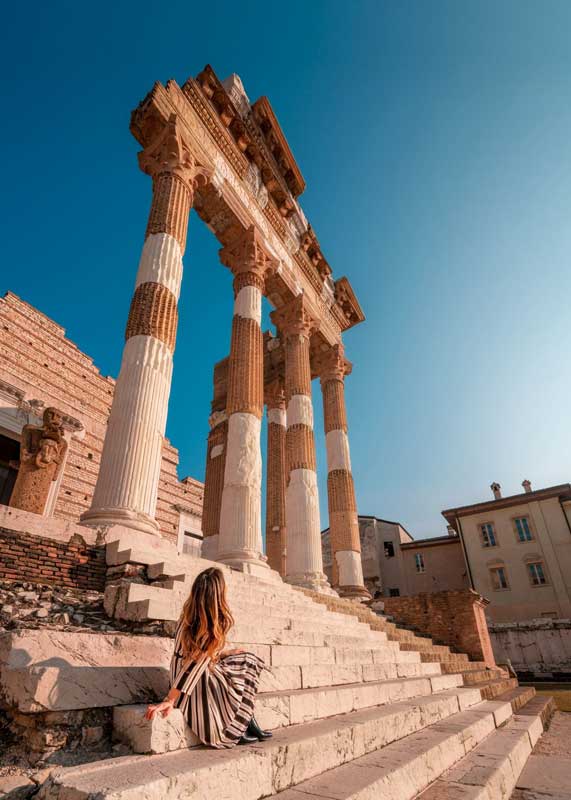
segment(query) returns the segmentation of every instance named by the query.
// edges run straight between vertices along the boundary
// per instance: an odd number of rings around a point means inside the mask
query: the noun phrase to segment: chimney
[[[522,486],[524,489],[525,493],[531,493],[532,489],[531,482],[527,479],[526,479],[522,482]]]
[[[501,487],[499,483],[495,482],[493,483],[492,483],[490,487],[494,495],[494,498],[497,500],[501,499],[502,495],[501,494]]]
[[[447,530],[448,536],[452,537],[456,537],[458,535],[457,532],[452,525],[448,525],[447,528]]]

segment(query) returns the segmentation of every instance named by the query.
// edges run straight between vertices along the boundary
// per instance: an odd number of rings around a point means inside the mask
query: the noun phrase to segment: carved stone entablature
[[[348,280],[345,276],[335,282],[335,294],[336,306],[341,312],[343,316],[345,324],[342,325],[342,330],[346,330],[363,321],[365,317]]]
[[[292,195],[297,198],[305,189],[305,182],[295,160],[269,101],[267,97],[260,97],[252,106],[255,119],[277,164],[285,180]]]
[[[266,295],[277,308],[303,293],[318,323],[320,340],[329,345],[339,342],[341,333],[364,318],[352,292],[332,291],[331,270],[322,252],[314,232],[302,243],[309,226],[298,203],[288,187],[253,112],[245,115],[247,97],[236,77],[221,84],[211,68],[207,67],[196,80],[190,78],[181,89],[173,80],[164,86],[158,82],[132,115],[131,131],[146,149],[175,114],[184,143],[197,163],[213,173],[207,184],[196,188],[193,207],[214,232],[223,247],[231,247],[243,231],[253,226],[258,230],[262,247],[274,264],[273,273],[266,276]],[[273,177],[292,202],[290,210],[279,207],[279,199],[268,185],[264,165],[273,169]],[[239,129],[245,139],[240,140]]]

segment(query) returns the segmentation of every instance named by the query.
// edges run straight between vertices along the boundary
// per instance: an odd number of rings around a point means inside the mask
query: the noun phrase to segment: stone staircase
[[[543,728],[544,700],[531,714],[513,706],[522,700],[521,690],[499,670],[492,670],[383,619],[368,619],[360,606],[334,611],[326,601],[286,585],[270,570],[263,577],[226,570],[229,599],[236,621],[229,642],[261,655],[269,669],[263,673],[256,708],[259,723],[276,733],[267,743],[217,752],[199,746],[178,711],[149,722],[144,719],[145,703],[165,693],[172,640],[158,636],[94,634],[63,634],[46,637],[45,630],[14,634],[6,655],[1,654],[3,695],[20,714],[111,709],[115,738],[129,745],[133,754],[61,769],[52,774],[36,796],[42,800],[157,800],[182,799],[252,800],[277,795],[283,800],[302,800],[306,797],[413,800],[427,789],[426,798],[508,798],[519,772]],[[106,605],[109,614],[139,622],[159,619],[172,628],[195,575],[210,563],[169,552],[164,540],[126,534],[108,546],[108,564],[140,576],[145,566],[145,584],[119,578],[107,588]],[[490,767],[474,779],[473,759]],[[502,776],[501,792],[489,794],[497,774]]]

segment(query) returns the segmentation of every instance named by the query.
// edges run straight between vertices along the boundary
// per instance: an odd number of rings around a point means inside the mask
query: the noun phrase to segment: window
[[[389,596],[392,597],[399,597],[400,595],[400,590],[397,588],[390,588],[389,591]]]
[[[527,564],[528,573],[532,585],[535,586],[546,585],[547,581],[544,570],[542,562],[532,562]]]
[[[509,589],[505,567],[499,566],[490,569],[490,574],[492,582],[492,586],[495,591],[505,590]]]
[[[417,573],[424,573],[425,571],[424,559],[422,554],[421,553],[417,553],[416,555],[415,553],[415,564]]]
[[[394,545],[392,541],[385,541],[384,544],[384,554],[386,558],[390,558],[394,557],[395,554],[394,549]]]
[[[523,517],[521,518],[517,518],[514,520],[515,524],[518,541],[521,542],[532,541],[533,538],[529,524],[529,521],[527,517]]]
[[[493,524],[489,523],[485,523],[480,526],[483,547],[493,547],[497,546],[497,543],[494,529]]]

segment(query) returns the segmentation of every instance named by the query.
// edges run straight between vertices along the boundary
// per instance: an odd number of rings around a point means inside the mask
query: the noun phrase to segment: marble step
[[[396,740],[410,736],[432,724],[457,718],[460,708],[457,696],[451,693],[444,693],[351,713],[277,731],[272,739],[258,745],[219,751],[205,748],[185,749],[158,755],[129,756],[55,770],[40,790],[37,800],[179,800],[184,797],[191,797],[195,800],[255,800],[280,793],[293,786],[392,743]],[[489,711],[484,715],[493,721],[493,713]]]
[[[497,720],[505,721],[511,711],[496,708],[484,702],[476,708],[461,712],[431,726],[318,776],[297,784],[280,795],[280,800],[307,800],[308,796],[319,798],[333,798],[337,800],[412,800],[434,780],[465,757],[467,753],[496,731]]]
[[[512,690],[518,687],[518,682],[516,678],[500,678],[473,683],[472,686],[480,690],[483,699],[491,700],[510,690]]]
[[[465,661],[457,662],[454,660],[443,660],[439,662],[443,673],[457,672],[480,671],[485,670],[487,666],[485,662],[477,662]],[[425,663],[431,663],[426,661]]]
[[[536,691],[534,687],[530,686],[526,686],[522,687],[518,686],[498,694],[497,699],[503,702],[510,702],[514,714],[518,713],[523,707],[528,705],[536,696]]]
[[[464,679],[464,685],[471,685],[484,683],[493,680],[504,678],[506,674],[500,669],[482,669],[480,670],[466,670],[462,672]]]
[[[544,730],[539,716],[524,716],[514,715],[505,726],[494,732],[449,770],[442,775],[428,789],[418,796],[418,800],[495,800],[508,800],[527,761],[536,743]]]

